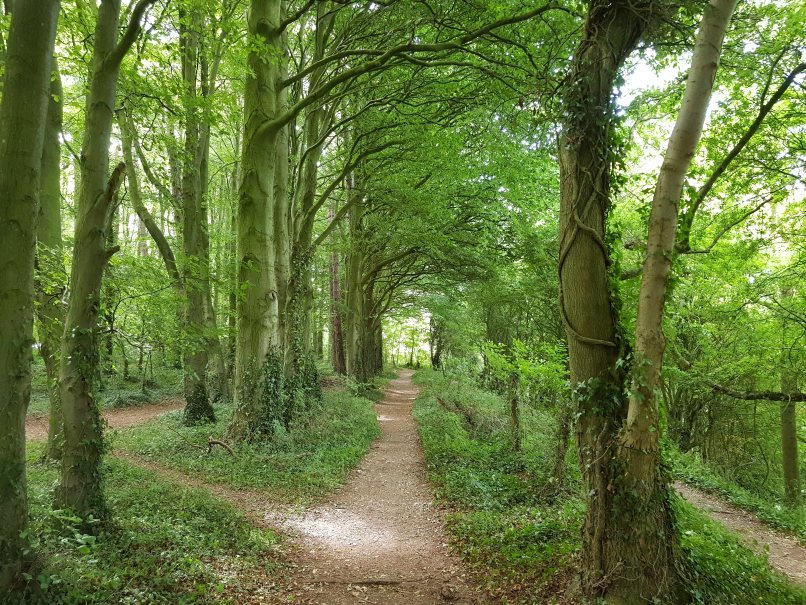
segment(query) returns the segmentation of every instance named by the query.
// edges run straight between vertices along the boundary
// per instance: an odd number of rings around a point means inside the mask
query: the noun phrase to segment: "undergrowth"
[[[181,411],[164,414],[150,422],[117,434],[112,442],[113,447],[121,448],[163,465],[174,468],[213,483],[225,483],[237,488],[253,488],[266,492],[267,498],[282,502],[308,503],[322,497],[343,483],[347,474],[361,459],[379,432],[377,421],[370,400],[343,391],[325,392],[321,403],[315,405],[307,415],[293,420],[289,432],[277,423],[272,438],[264,442],[247,444],[236,449],[236,456],[231,456],[221,448],[216,448],[209,454],[205,453],[208,437],[227,441],[226,429],[232,414],[231,406],[214,405],[217,423],[192,427],[181,426]]]
[[[476,387],[466,379],[448,378],[430,370],[416,373],[415,382],[423,387],[414,409],[429,473],[439,499],[454,510],[448,517],[448,527],[458,552],[469,564],[495,603],[579,603],[574,590],[584,505],[579,493],[571,451],[568,461],[571,484],[555,498],[546,498],[547,462],[553,449],[553,421],[550,413],[524,410],[522,453],[511,452],[506,403],[497,396]],[[742,546],[731,533],[680,499],[676,499],[678,526],[681,533],[682,570],[685,575],[689,602],[698,605],[793,605],[806,603],[806,593],[788,583],[770,569],[765,559]]]
[[[123,461],[111,458],[104,463],[107,495],[113,521],[96,536],[85,535],[78,529],[80,520],[63,511],[52,511],[52,491],[57,479],[57,466],[40,462],[42,445],[29,446],[28,474],[31,523],[26,534],[31,537],[35,559],[26,576],[30,579],[27,587],[19,587],[12,595],[0,596],[0,602],[10,605],[161,604],[204,604],[241,602],[242,580],[256,576],[271,578],[279,574],[278,536],[269,530],[255,528],[230,504],[217,499],[201,490],[179,486]]]

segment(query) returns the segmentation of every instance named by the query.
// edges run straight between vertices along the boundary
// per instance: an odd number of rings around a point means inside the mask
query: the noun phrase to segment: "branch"
[[[706,378],[706,383],[716,392],[738,399],[752,401],[760,400],[790,402],[802,402],[806,401],[806,393],[786,393],[775,391],[739,391],[726,387]]]
[[[706,248],[702,249],[688,249],[683,253],[690,254],[707,254],[711,252],[714,247],[723,236],[734,227],[741,223],[764,206],[772,201],[772,198],[767,198],[759,204],[742,214],[740,217],[723,227]]]
[[[139,0],[132,11],[128,25],[123,35],[114,49],[106,59],[111,67],[117,68],[121,63],[124,57],[136,40],[141,30],[143,17],[146,11],[157,0]]]
[[[551,10],[569,11],[564,7],[553,4],[548,4],[542,7],[517,15],[492,22],[474,31],[458,37],[449,42],[426,44],[405,43],[381,52],[377,49],[345,51],[351,55],[364,55],[376,56],[376,58],[356,67],[349,69],[313,90],[283,114],[263,124],[255,135],[259,137],[280,129],[291,121],[306,107],[318,101],[336,87],[343,83],[384,67],[391,59],[404,53],[435,52],[450,50],[460,50],[461,46],[477,39],[498,28],[526,21]],[[282,82],[280,86],[287,86],[316,69],[339,58],[342,52],[313,63],[305,70]]]
[[[696,212],[712,189],[718,179],[741,152],[760,127],[766,117],[800,73],[806,71],[806,63],[800,63],[787,76],[769,100],[761,108],[756,118],[748,129],[714,171],[706,182],[698,191],[696,197],[682,218],[681,237],[676,246],[679,252],[690,249],[690,233]]]
[[[318,1],[316,0],[307,0],[303,6],[292,15],[281,21],[279,28],[279,32],[283,32],[287,27],[302,17],[307,11],[311,9],[313,5]]]

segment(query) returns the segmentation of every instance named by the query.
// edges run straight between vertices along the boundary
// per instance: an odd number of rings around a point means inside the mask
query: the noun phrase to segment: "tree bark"
[[[782,465],[784,485],[784,500],[787,505],[794,508],[799,506],[802,500],[798,450],[797,425],[797,411],[796,402],[790,398],[781,401],[780,408],[781,435],[782,451]],[[786,335],[787,322],[784,321],[784,339],[780,362],[781,366],[781,391],[785,394],[797,393],[798,389],[797,375],[790,359],[790,351],[787,346]],[[783,300],[792,299],[795,293],[792,288],[783,288],[781,294]]]
[[[215,421],[215,415],[209,400],[207,385],[208,345],[205,295],[209,285],[209,265],[205,245],[206,215],[202,209],[201,172],[202,152],[200,148],[200,125],[196,101],[202,19],[196,11],[189,14],[181,14],[180,35],[181,60],[184,89],[185,135],[182,171],[181,198],[182,205],[183,281],[185,286],[184,309],[184,392],[186,403],[182,421],[188,426]]]
[[[670,546],[674,545],[674,521],[670,510],[668,478],[662,469],[657,394],[661,386],[661,375],[665,345],[662,323],[670,268],[675,246],[679,204],[685,177],[699,142],[717,71],[723,40],[737,0],[712,0],[705,9],[698,34],[681,108],[668,144],[654,193],[649,220],[646,257],[643,267],[637,314],[635,348],[627,418],[620,442],[619,457],[623,467],[623,487],[630,496],[636,508],[646,513],[637,521],[632,539],[644,549],[648,547],[658,553],[654,568],[668,569],[671,575],[676,554]],[[653,536],[663,537],[661,542],[651,542]]]
[[[238,251],[238,283],[242,293],[239,303],[234,387],[235,409],[228,431],[233,440],[243,441],[271,431],[279,405],[275,362],[281,342],[278,321],[278,287],[274,270],[275,253],[272,235],[275,222],[273,202],[277,140],[281,133],[275,129],[263,127],[280,112],[278,85],[281,69],[279,57],[284,54],[278,28],[280,21],[280,3],[266,0],[251,0],[247,21],[248,34],[266,45],[267,49],[253,49],[248,56],[249,71],[244,94],[244,131],[237,221]]]
[[[347,373],[342,320],[342,307],[341,282],[339,255],[337,251],[332,251],[330,257],[330,324],[329,331],[332,368],[335,372],[343,375]]]
[[[64,328],[64,306],[62,301],[67,279],[63,258],[60,179],[61,175],[61,151],[62,111],[63,107],[61,79],[54,56],[42,159],[41,187],[37,237],[37,330],[40,338],[40,351],[45,367],[50,401],[48,424],[48,438],[46,456],[53,460],[60,460],[63,435],[63,417],[58,384],[60,343]]]
[[[19,3],[12,15],[7,45],[2,103],[0,107],[0,255],[3,264],[0,273],[0,417],[0,546],[0,591],[9,590],[17,582],[23,565],[25,542],[21,535],[26,527],[28,518],[25,464],[25,417],[30,398],[30,367],[33,338],[34,266],[36,239],[36,217],[38,212],[44,136],[51,76],[52,57],[59,7],[58,0],[42,0],[38,2]]]
[[[610,172],[613,159],[613,90],[616,77],[626,57],[633,51],[649,23],[655,2],[637,8],[631,2],[598,0],[590,2],[582,40],[575,53],[567,86],[564,94],[565,116],[560,142],[561,205],[559,270],[560,286],[560,308],[568,340],[570,374],[577,411],[576,431],[586,508],[582,539],[581,581],[583,593],[592,600],[601,597],[616,603],[642,603],[656,595],[667,595],[677,581],[671,546],[676,540],[671,525],[671,510],[662,502],[655,510],[645,511],[624,497],[618,470],[617,437],[626,412],[624,393],[625,373],[619,360],[626,355],[626,342],[619,318],[619,299],[611,289],[609,248],[605,241],[607,215],[610,209]],[[636,529],[642,536],[651,524],[656,534],[647,531],[648,543],[636,541]]]
[[[64,430],[65,437],[60,480],[56,498],[59,506],[73,511],[87,523],[89,517],[103,518],[106,514],[100,466],[103,452],[102,422],[95,398],[95,377],[98,364],[98,320],[101,288],[104,270],[115,249],[105,247],[114,209],[115,194],[125,171],[125,164],[119,164],[109,177],[109,152],[119,70],[123,58],[137,38],[144,13],[154,0],[140,0],[132,10],[129,24],[118,41],[120,0],[102,0],[98,10],[80,165],[80,182],[71,278],[71,291],[61,349],[60,386],[65,423]]]

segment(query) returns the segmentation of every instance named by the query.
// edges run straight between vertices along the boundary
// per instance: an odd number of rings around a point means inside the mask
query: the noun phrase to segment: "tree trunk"
[[[80,193],[77,201],[75,238],[71,278],[71,292],[61,349],[60,386],[65,423],[64,430],[65,435],[60,484],[56,496],[58,506],[72,510],[86,522],[89,517],[102,518],[106,515],[101,476],[103,441],[101,417],[94,397],[94,380],[98,363],[97,328],[103,273],[109,259],[116,249],[106,249],[106,239],[114,209],[115,195],[125,170],[125,164],[119,164],[109,177],[109,151],[119,69],[123,58],[138,36],[143,15],[153,0],[140,0],[132,11],[130,22],[121,39],[117,42],[120,0],[102,0],[98,10],[80,165]]]
[[[665,345],[662,323],[670,267],[675,245],[679,203],[686,175],[700,139],[719,62],[723,40],[737,0],[711,0],[705,9],[696,42],[681,108],[668,144],[654,193],[649,220],[646,257],[643,269],[639,296],[632,380],[627,417],[619,449],[619,456],[623,469],[623,489],[629,494],[635,508],[645,513],[636,521],[631,539],[644,551],[657,553],[654,561],[648,561],[654,569],[673,570],[676,553],[674,548],[676,532],[670,506],[669,480],[663,470],[660,448],[660,429],[656,394],[661,386],[661,375]],[[648,598],[654,586],[648,582],[641,593]],[[671,583],[660,586],[662,596],[672,587]]]
[[[38,210],[45,129],[51,74],[52,55],[59,8],[57,0],[42,0],[38,2],[18,3],[12,16],[8,40],[2,103],[0,107],[0,253],[4,265],[0,273],[0,400],[0,546],[0,591],[10,590],[19,579],[24,557],[25,542],[20,534],[26,529],[28,515],[25,467],[25,417],[30,397],[30,367],[33,336],[34,266],[36,239],[36,218]]]
[[[201,174],[201,155],[199,147],[200,130],[198,111],[196,105],[201,19],[197,12],[187,15],[181,14],[180,39],[185,108],[185,135],[182,174],[182,237],[184,257],[183,280],[185,286],[184,327],[184,392],[186,403],[182,421],[188,426],[215,421],[215,415],[209,400],[207,385],[208,346],[205,297],[209,284],[205,244],[206,216],[202,209]]]
[[[801,504],[801,486],[799,466],[797,429],[797,404],[791,400],[781,400],[780,409],[783,477],[784,483],[784,500],[787,505],[794,508]],[[798,392],[797,374],[789,357],[790,351],[784,338],[784,347],[781,354],[781,393],[789,394]],[[792,288],[782,289],[781,296],[785,301],[794,297],[794,292]],[[784,336],[786,336],[786,321],[784,327]]]
[[[580,470],[587,507],[583,525],[581,570],[582,590],[588,598],[606,597],[617,603],[643,602],[658,593],[666,593],[677,577],[668,548],[676,540],[671,531],[670,511],[663,507],[658,516],[636,508],[621,492],[616,457],[617,436],[625,415],[624,373],[617,361],[625,354],[625,340],[619,320],[617,296],[610,290],[609,251],[604,241],[607,214],[610,208],[610,169],[613,158],[613,91],[615,79],[626,57],[633,51],[649,19],[628,2],[590,2],[583,38],[575,53],[564,99],[566,110],[560,144],[561,203],[559,272],[560,282],[560,307],[568,340],[570,374],[577,410],[576,432],[580,459]],[[655,524],[655,534],[646,545],[635,541],[634,527]]]
[[[45,456],[53,460],[60,460],[63,435],[63,418],[58,383],[60,342],[64,329],[64,307],[62,301],[67,279],[63,258],[60,179],[61,175],[61,144],[59,139],[62,128],[62,111],[63,107],[61,79],[54,56],[54,66],[49,98],[48,110],[42,157],[40,205],[37,232],[37,330],[40,338],[40,351],[45,367],[50,401],[48,425],[48,443]]]
[[[329,329],[331,356],[331,363],[334,371],[339,374],[347,374],[345,355],[344,338],[342,322],[342,309],[341,280],[339,262],[339,254],[336,250],[330,254],[330,325]],[[334,213],[330,211],[332,221]]]
[[[520,408],[519,405],[519,378],[517,372],[513,371],[509,377],[508,399],[510,415],[511,445],[512,452],[520,452],[521,448]]]
[[[265,126],[280,110],[277,88],[280,73],[281,37],[276,33],[280,18],[280,3],[263,0],[251,0],[247,23],[248,34],[264,41],[268,49],[275,49],[268,61],[265,49],[253,50],[247,55],[249,68],[244,95],[244,114],[245,118],[238,215],[238,285],[244,290],[239,302],[234,389],[235,409],[229,428],[229,435],[239,442],[273,431],[273,422],[278,419],[281,389],[278,366],[280,339],[278,328],[278,287],[274,270],[275,255],[272,234],[275,221],[273,203],[277,139],[281,132]],[[279,373],[282,374],[282,358],[279,358]]]

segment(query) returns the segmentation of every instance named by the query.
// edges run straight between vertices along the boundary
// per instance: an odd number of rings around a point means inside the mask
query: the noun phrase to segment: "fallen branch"
[[[236,457],[236,455],[232,448],[227,444],[222,441],[214,439],[210,436],[208,439],[208,444],[207,448],[206,455],[208,455],[212,452],[213,446],[217,445],[226,450],[231,456]]]
[[[232,447],[222,441],[215,439],[211,436],[209,436],[207,446],[201,445],[193,442],[180,432],[171,427],[167,428],[179,436],[189,445],[194,448],[205,452],[205,456],[211,454],[213,447],[217,445],[228,452],[232,457],[237,457]]]

